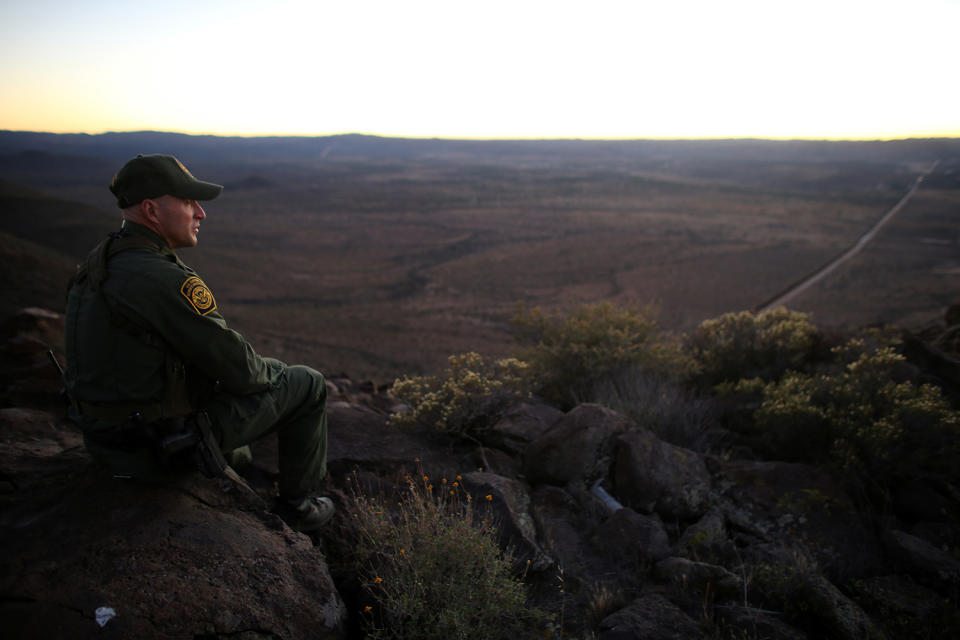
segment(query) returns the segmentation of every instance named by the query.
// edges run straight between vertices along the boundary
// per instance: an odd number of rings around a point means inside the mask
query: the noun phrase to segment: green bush
[[[512,557],[500,551],[496,528],[490,521],[479,519],[471,497],[462,491],[459,478],[432,482],[428,476],[408,480],[407,489],[392,514],[387,500],[369,498],[355,490],[351,507],[353,538],[353,574],[357,576],[368,601],[359,604],[369,638],[432,640],[464,639],[495,639],[513,640],[519,637],[544,637],[547,621],[546,614],[525,606],[526,588],[520,579],[512,574]]]
[[[608,302],[577,308],[566,316],[546,315],[538,307],[526,312],[522,307],[512,321],[519,330],[521,341],[533,345],[521,351],[519,357],[529,363],[532,386],[542,396],[564,407],[570,407],[583,400],[597,383],[626,369],[640,368],[667,379],[680,380],[694,373],[695,365],[679,346],[661,333],[650,311],[616,307]]]
[[[776,309],[757,314],[747,311],[726,314],[717,318],[704,321],[687,341],[686,346],[702,368],[702,377],[710,385],[747,378],[759,377],[769,380],[777,378],[787,370],[800,368],[809,361],[819,340],[819,333],[807,315],[780,307]]]
[[[441,376],[402,377],[393,383],[392,394],[406,404],[407,408],[391,416],[390,421],[396,425],[422,424],[441,431],[477,436],[490,427],[508,404],[526,395],[525,382],[526,364],[514,358],[507,358],[488,363],[477,353],[472,352],[449,357],[449,366]]]
[[[912,477],[954,479],[960,466],[960,420],[938,388],[928,384],[917,385],[901,376],[905,359],[890,346],[855,339],[833,350],[838,362],[834,369],[816,375],[791,372],[778,382],[768,384],[763,393],[763,402],[755,414],[757,425],[766,433],[775,452],[813,461],[830,461],[848,479],[864,486],[888,487],[899,480]]]

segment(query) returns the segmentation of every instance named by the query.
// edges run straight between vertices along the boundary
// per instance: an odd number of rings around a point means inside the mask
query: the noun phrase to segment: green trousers
[[[308,367],[297,365],[288,367],[276,361],[276,375],[270,390],[246,395],[219,394],[207,402],[201,409],[209,414],[223,451],[227,455],[269,433],[277,432],[279,444],[280,495],[286,497],[297,497],[315,493],[326,473],[327,439],[326,389],[324,375]],[[115,474],[146,479],[161,480],[170,473],[160,465],[156,452],[147,449],[123,450],[103,446],[87,437],[85,433],[98,427],[96,421],[80,421],[85,434],[85,444],[90,454]]]
[[[277,432],[279,448],[280,495],[286,497],[304,496],[315,492],[326,474],[327,440],[326,385],[322,374],[309,367],[295,365],[287,367],[270,390],[242,396],[222,394],[216,396],[202,407],[210,417],[220,439],[221,449],[226,452],[245,446],[267,434]]]

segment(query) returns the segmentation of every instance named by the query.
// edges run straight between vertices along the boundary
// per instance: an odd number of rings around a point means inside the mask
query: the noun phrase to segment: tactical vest
[[[96,293],[107,310],[110,323],[117,329],[162,350],[164,357],[164,383],[162,400],[154,403],[123,403],[104,405],[93,404],[71,396],[70,400],[74,410],[82,416],[94,419],[116,421],[135,416],[147,422],[168,418],[184,417],[194,411],[184,363],[164,339],[153,329],[133,321],[120,312],[116,303],[104,291],[102,286],[108,275],[108,264],[111,258],[124,251],[133,250],[144,250],[159,254],[163,253],[160,247],[149,239],[133,235],[125,235],[121,231],[112,233],[95,247],[78,267],[77,273],[70,281],[67,290],[85,281],[90,290]]]

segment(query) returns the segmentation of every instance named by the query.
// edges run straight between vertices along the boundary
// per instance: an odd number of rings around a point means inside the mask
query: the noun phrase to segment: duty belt
[[[198,412],[183,418],[171,418],[146,422],[135,416],[115,426],[104,429],[84,431],[84,437],[94,443],[106,447],[129,452],[144,448],[154,452],[165,467],[181,467],[184,462],[191,460],[193,465],[208,477],[224,476],[227,464],[212,431],[210,419],[205,412]],[[183,454],[189,454],[185,459]]]
[[[73,405],[83,417],[99,420],[118,421],[122,420],[137,419],[146,422],[152,422],[161,419],[163,414],[161,404],[140,405],[122,404],[114,405],[92,404],[78,399]]]

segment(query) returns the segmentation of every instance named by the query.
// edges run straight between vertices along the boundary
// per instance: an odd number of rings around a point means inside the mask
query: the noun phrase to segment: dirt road
[[[933,172],[940,161],[936,161],[927,172],[917,178],[907,193],[850,247],[832,260],[809,275],[768,301],[754,308],[757,313],[785,305],[796,296],[810,288],[829,275],[835,270],[860,252],[893,217],[904,207],[918,189],[926,176]]]

